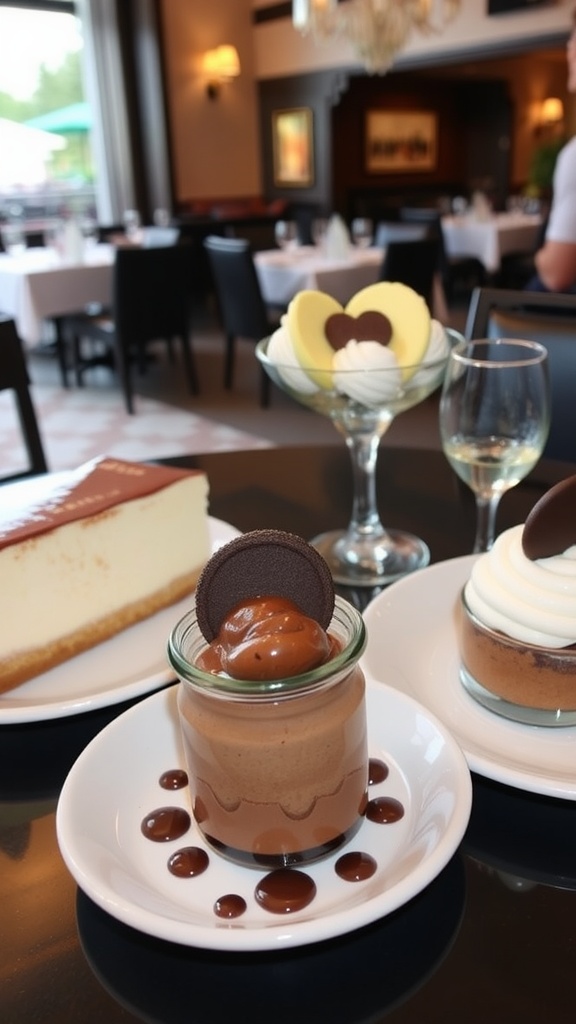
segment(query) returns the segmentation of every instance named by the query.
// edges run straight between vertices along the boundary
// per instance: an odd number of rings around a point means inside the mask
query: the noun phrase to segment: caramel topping
[[[292,601],[282,597],[264,596],[249,599],[238,604],[225,619],[216,638],[198,658],[197,665],[203,671],[217,674],[223,672],[236,679],[255,680],[269,680],[287,678],[304,673],[328,661],[334,655],[335,645],[317,622],[302,613]]]

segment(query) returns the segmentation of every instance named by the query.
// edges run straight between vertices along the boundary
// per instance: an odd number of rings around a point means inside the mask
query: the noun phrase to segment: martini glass
[[[336,582],[348,586],[380,586],[427,565],[430,559],[429,549],[423,540],[405,531],[385,529],[380,520],[376,497],[376,468],[380,442],[396,415],[420,403],[442,383],[449,355],[405,369],[401,374],[397,368],[375,369],[355,369],[340,371],[331,383],[326,372],[312,368],[296,368],[294,364],[279,365],[267,356],[268,338],[259,342],[256,348],[257,357],[273,381],[297,401],[328,417],[345,440],[351,457],[353,476],[352,514],[347,529],[327,532],[312,539],[311,543],[324,557]],[[462,340],[462,336],[447,328],[446,333],[451,346]],[[317,387],[309,380],[310,371],[327,386]]]

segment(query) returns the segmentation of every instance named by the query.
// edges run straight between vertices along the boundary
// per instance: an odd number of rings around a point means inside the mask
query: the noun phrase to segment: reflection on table
[[[541,214],[528,214],[520,212],[491,214],[486,220],[475,219],[473,213],[442,217],[442,227],[446,252],[451,257],[472,256],[477,258],[490,274],[499,271],[502,256],[514,252],[531,252],[535,250],[542,223]]]
[[[167,1024],[240,1021],[261,1024],[291,1019],[310,1024],[323,1020],[345,1024],[411,1024],[417,1021],[464,1021],[468,1024],[505,1021],[509,1024],[567,1024],[574,1018],[573,964],[576,941],[576,894],[573,865],[576,835],[573,801],[553,801],[475,777],[471,825],[455,858],[428,888],[392,915],[360,931],[307,948],[249,954],[221,954],[169,944],[128,929],[79,894],[61,859],[56,842],[54,809],[66,772],[87,742],[126,708],[125,704],[61,720],[0,727],[0,1020],[9,1024],[40,1022],[128,1024],[144,1020]],[[211,483],[211,514],[245,530],[269,527],[292,530],[306,537],[348,522],[351,490],[349,458],[342,445],[332,445],[193,456],[169,461],[206,469]],[[384,447],[378,469],[379,499],[385,524],[413,530],[428,542],[434,561],[470,553],[474,530],[474,507],[440,452]],[[547,487],[574,470],[565,464],[541,463],[528,479],[503,497],[498,520],[499,530],[521,521]]]

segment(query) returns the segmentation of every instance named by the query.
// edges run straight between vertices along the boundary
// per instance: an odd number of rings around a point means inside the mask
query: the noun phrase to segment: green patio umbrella
[[[60,134],[88,132],[92,126],[92,116],[88,102],[78,102],[62,108],[57,109],[31,119],[25,122],[28,126]]]

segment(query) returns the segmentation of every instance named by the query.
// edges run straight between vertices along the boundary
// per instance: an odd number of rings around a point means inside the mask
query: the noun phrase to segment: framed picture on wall
[[[294,187],[307,188],[314,184],[313,117],[311,108],[302,107],[272,111],[272,132],[274,184],[279,187]]]
[[[366,114],[365,155],[365,165],[368,173],[422,172],[434,169],[437,161],[437,116],[431,112],[424,112],[368,110]]]

